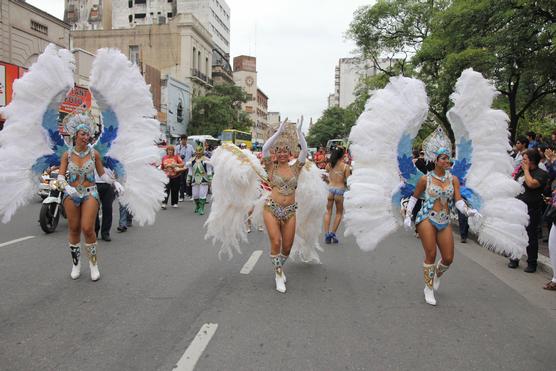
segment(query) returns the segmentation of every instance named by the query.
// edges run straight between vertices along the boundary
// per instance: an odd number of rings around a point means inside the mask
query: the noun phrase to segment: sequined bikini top
[[[94,150],[89,146],[87,150],[83,152],[78,152],[74,149],[68,151],[68,164],[69,182],[73,183],[77,181],[80,186],[86,181],[91,183],[95,183],[95,174],[94,176],[95,165]],[[73,155],[83,158],[89,155],[89,159],[80,166],[73,161]]]
[[[434,202],[439,199],[443,205],[446,205],[450,199],[453,199],[454,195],[454,191],[452,175],[447,171],[444,182],[448,181],[448,186],[444,190],[440,185],[433,184],[432,180],[433,176],[433,172],[430,172],[427,176],[427,186],[425,194],[426,199],[430,200],[430,202]]]
[[[290,177],[284,177],[276,172],[277,167],[275,164],[274,169],[272,174],[272,178],[270,181],[270,185],[277,188],[279,193],[285,196],[288,196],[294,194],[296,190],[298,182],[298,175],[295,170],[295,165],[290,167],[294,175]]]

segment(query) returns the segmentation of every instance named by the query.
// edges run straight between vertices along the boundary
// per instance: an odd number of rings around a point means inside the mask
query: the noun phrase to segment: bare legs
[[[81,233],[82,231],[85,239],[85,245],[89,258],[91,273],[91,278],[94,282],[100,278],[100,274],[98,270],[96,252],[96,236],[94,228],[99,205],[96,199],[90,197],[78,207],[69,197],[64,200],[64,206],[68,221],[68,228],[69,230],[68,237],[73,263],[71,275],[72,279],[78,278],[80,274],[80,268],[81,262],[80,257],[81,253],[80,246]]]
[[[336,234],[343,217],[343,203],[344,197],[339,195],[335,196],[329,193],[327,203],[327,208],[324,219],[325,243],[338,243],[338,238],[337,240]],[[332,211],[335,204],[336,210],[332,229],[330,232],[330,226]]]
[[[282,222],[275,218],[271,212],[265,209],[263,212],[263,217],[268,233],[270,245],[270,255],[271,261],[274,267],[276,284],[276,289],[280,292],[285,292],[286,277],[283,271],[283,267],[290,253],[293,243],[295,235],[295,231],[296,219],[294,215],[287,220]]]
[[[437,231],[435,227],[427,220],[423,220],[417,227],[418,232],[422,243],[425,255],[425,259],[423,264],[424,278],[426,285],[424,291],[426,302],[432,305],[436,305],[436,301],[433,289],[438,289],[439,285],[439,279],[448,268],[453,261],[454,255],[454,241],[451,226],[449,225],[441,231]],[[437,244],[440,251],[441,258],[435,266],[437,246]]]

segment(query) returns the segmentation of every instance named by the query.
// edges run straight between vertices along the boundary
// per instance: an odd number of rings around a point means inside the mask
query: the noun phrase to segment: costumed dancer
[[[239,252],[239,240],[247,241],[245,222],[250,210],[254,207],[253,216],[255,224],[262,215],[270,240],[270,259],[273,266],[276,288],[280,292],[286,292],[286,278],[283,268],[289,257],[299,258],[301,261],[321,263],[317,251],[321,249],[318,243],[319,233],[322,227],[321,221],[324,214],[327,192],[325,183],[321,179],[323,172],[313,164],[306,161],[307,147],[304,137],[301,131],[302,121],[298,127],[296,135],[301,147],[298,157],[290,164],[291,149],[296,147],[295,135],[288,135],[287,120],[280,124],[277,132],[263,146],[263,168],[255,156],[247,150],[243,151],[234,145],[225,144],[214,152],[211,162],[214,167],[213,194],[211,212],[206,222],[207,230],[206,237],[222,242],[221,255],[224,251],[232,258],[232,248]],[[259,192],[261,181],[270,186],[270,191]],[[275,160],[271,158],[271,150],[274,150]]]
[[[31,67],[28,73],[14,83],[14,100],[1,111],[7,118],[5,128],[0,134],[0,180],[5,191],[0,194],[0,214],[4,223],[8,222],[18,208],[28,203],[38,187],[37,177],[48,167],[60,165],[60,175],[54,184],[65,192],[64,203],[69,225],[69,242],[73,264],[70,278],[77,279],[80,274],[80,232],[85,234],[85,245],[89,258],[92,281],[100,278],[97,261],[94,223],[99,204],[94,179],[94,169],[108,183],[114,185],[120,193],[120,201],[128,208],[140,225],[152,224],[164,194],[165,175],[150,164],[158,160],[158,150],[153,141],[159,134],[159,123],[152,118],[155,112],[149,90],[136,66],[132,65],[122,53],[116,50],[100,49],[93,63],[90,88],[102,113],[103,131],[94,146],[90,146],[94,123],[90,116],[80,113],[67,115],[62,124],[72,140],[71,147],[67,146],[59,133],[58,108],[61,101],[73,86],[73,57],[69,51],[64,49],[58,50],[52,43]],[[104,173],[103,163],[113,171],[123,186]],[[23,140],[33,142],[33,146],[21,146]],[[12,166],[17,158],[18,166]]]
[[[345,149],[342,147],[336,147],[331,150],[330,162],[326,166],[325,170],[328,174],[327,178],[329,186],[328,190],[327,209],[324,220],[325,242],[327,244],[339,242],[336,233],[342,220],[344,209],[344,194],[346,190],[347,180],[350,173],[350,167],[344,160]],[[336,208],[335,216],[332,228],[330,232],[330,227],[331,217],[334,205]]]
[[[62,155],[59,173],[57,180],[57,186],[59,190],[64,192],[63,204],[68,220],[68,240],[73,262],[72,270],[70,275],[72,279],[78,279],[81,270],[80,247],[81,232],[85,239],[85,247],[89,261],[91,280],[96,281],[100,278],[100,274],[97,262],[97,242],[94,227],[100,204],[100,199],[95,182],[95,170],[102,181],[113,186],[119,194],[124,194],[124,189],[121,184],[106,174],[100,153],[89,144],[95,125],[93,120],[90,116],[83,114],[65,116],[68,120],[64,125],[65,130],[70,136],[73,146],[70,150]],[[65,175],[67,171],[67,181]]]
[[[212,167],[208,158],[204,154],[204,146],[202,142],[197,141],[195,147],[195,157],[188,162],[187,167],[188,168],[187,183],[192,188],[192,194],[195,204],[195,214],[204,215],[205,211],[205,205],[207,200],[207,196],[213,173]]]
[[[499,254],[514,256],[524,252],[527,241],[525,227],[528,222],[527,209],[524,203],[514,198],[521,188],[510,176],[513,161],[509,155],[507,116],[503,111],[490,109],[496,93],[493,84],[471,69],[463,72],[451,97],[454,105],[447,115],[456,138],[457,156],[449,172],[451,145],[439,128],[428,141],[426,152],[427,159],[435,161],[435,171],[426,177],[412,163],[412,142],[428,113],[428,101],[423,83],[418,80],[395,76],[385,88],[374,93],[350,134],[351,148],[356,163],[349,181],[350,189],[345,195],[346,213],[346,234],[354,234],[361,250],[372,250],[387,236],[400,226],[398,205],[407,205],[403,211],[405,227],[411,226],[411,214],[418,197],[423,197],[423,204],[416,221],[425,252],[424,273],[426,302],[435,306],[434,288],[438,289],[439,279],[453,260],[453,238],[450,231],[449,218],[453,206],[469,217],[470,230],[476,233],[481,244]],[[437,243],[443,258],[435,264]]]
[[[458,178],[450,173],[451,164],[451,142],[442,129],[438,127],[423,143],[423,148],[425,152],[425,159],[434,162],[435,168],[425,176],[421,176],[407,205],[405,214],[404,225],[408,231],[412,231],[412,220],[413,210],[419,198],[423,198],[423,203],[417,215],[415,222],[425,253],[425,259],[423,265],[425,285],[424,292],[426,303],[436,305],[433,289],[438,290],[441,276],[447,271],[453,260],[454,254],[454,242],[450,219],[450,215],[454,204],[458,211],[467,217],[481,216],[477,210],[468,208],[460,193],[460,184]],[[436,260],[437,245],[442,258],[435,264]]]

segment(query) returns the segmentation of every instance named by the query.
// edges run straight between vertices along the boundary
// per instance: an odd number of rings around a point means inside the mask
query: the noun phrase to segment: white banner
[[[0,107],[2,107],[6,105],[7,98],[7,94],[6,90],[7,88],[6,83],[6,79],[5,66],[1,65],[0,66]]]

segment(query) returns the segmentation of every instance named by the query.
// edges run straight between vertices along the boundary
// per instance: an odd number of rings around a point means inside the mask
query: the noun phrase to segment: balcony
[[[203,83],[211,87],[213,86],[213,80],[207,76],[196,69],[191,69],[191,78],[194,79],[199,80],[199,82]]]

